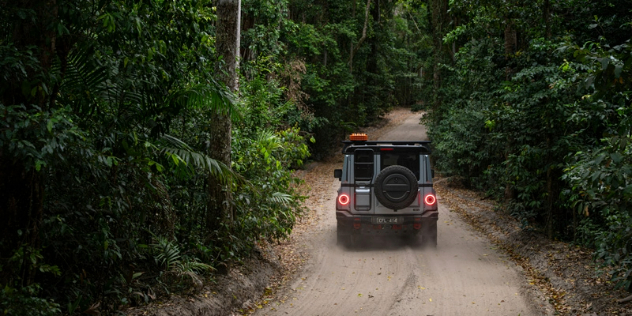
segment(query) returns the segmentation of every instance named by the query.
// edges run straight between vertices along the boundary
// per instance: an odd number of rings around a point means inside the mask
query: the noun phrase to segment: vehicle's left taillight
[[[351,203],[351,199],[350,194],[345,188],[342,188],[338,193],[336,200],[336,210],[339,211],[349,211]]]
[[[345,206],[349,204],[350,200],[350,198],[348,194],[344,193],[340,194],[339,194],[338,198],[338,202],[340,205]]]

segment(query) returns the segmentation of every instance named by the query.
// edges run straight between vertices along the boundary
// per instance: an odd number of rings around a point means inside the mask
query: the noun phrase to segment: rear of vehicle
[[[344,157],[343,168],[336,170],[335,175],[341,182],[336,203],[337,235],[338,243],[350,243],[360,235],[397,234],[409,239],[418,239],[420,234],[423,244],[436,247],[438,211],[436,195],[432,182],[432,173],[429,157],[430,153],[429,142],[423,141],[367,141],[364,137],[357,140],[345,141],[343,151]]]

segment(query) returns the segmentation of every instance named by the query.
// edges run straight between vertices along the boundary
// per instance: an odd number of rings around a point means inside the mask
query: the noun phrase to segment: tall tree
[[[371,0],[367,0],[367,1],[365,9],[365,14],[364,23],[362,31],[362,35],[355,47],[352,40],[350,47],[349,64],[350,72],[354,71],[353,70],[353,58],[356,54],[359,49],[366,38],[367,29],[369,17],[369,13],[371,4]]]
[[[9,19],[22,19],[21,23],[2,23],[3,27],[8,27],[0,39],[0,43],[12,43],[16,52],[14,56],[6,56],[7,60],[13,60],[15,68],[22,67],[22,72],[19,76],[12,73],[3,74],[9,84],[0,88],[0,105],[17,106],[16,112],[27,113],[35,109],[48,109],[51,105],[49,101],[53,96],[47,93],[50,82],[49,72],[56,50],[56,33],[51,30],[51,26],[57,22],[57,5],[55,1],[41,0],[37,1],[18,1],[14,2],[0,1],[0,6],[5,8],[0,16]],[[10,144],[5,143],[0,146],[0,213],[6,224],[0,235],[0,251],[5,257],[22,244],[35,245],[39,243],[38,237],[43,208],[44,189],[41,172],[36,171],[24,158],[13,154]],[[38,78],[21,84],[25,77]],[[28,284],[31,280],[31,271],[27,271]],[[0,122],[0,126],[9,126],[10,122]],[[15,12],[23,14],[20,18]]]
[[[436,110],[441,106],[441,98],[439,92],[441,88],[442,80],[440,64],[444,62],[444,49],[443,38],[447,31],[448,7],[448,1],[444,0],[431,0],[431,11],[433,47],[434,68],[433,71],[433,109]]]
[[[238,77],[237,73],[240,42],[240,28],[241,0],[218,0],[217,7],[216,52],[221,57],[216,67],[218,77],[225,84],[227,88],[234,92],[238,91]],[[222,222],[231,225],[234,219],[234,214],[232,206],[232,197],[229,184],[223,184],[211,175],[209,179],[209,207],[207,217],[207,226],[216,230]],[[221,162],[230,168],[231,160],[231,122],[230,113],[216,112],[210,123],[210,137],[209,156]]]

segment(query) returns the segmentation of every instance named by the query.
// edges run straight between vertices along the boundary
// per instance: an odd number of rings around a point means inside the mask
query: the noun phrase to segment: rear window
[[[393,165],[398,165],[406,167],[414,173],[419,182],[420,176],[420,169],[419,152],[400,151],[394,150],[392,151],[383,151],[381,154],[381,159],[380,170]]]

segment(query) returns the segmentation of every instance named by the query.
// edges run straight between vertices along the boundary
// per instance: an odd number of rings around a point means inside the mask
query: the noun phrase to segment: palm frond
[[[68,55],[65,65],[58,64],[56,67],[65,67],[65,71],[63,80],[61,84],[61,90],[71,98],[77,101],[81,111],[86,112],[92,112],[96,104],[96,97],[102,94],[106,89],[106,82],[109,76],[107,68],[99,64],[94,57],[94,48],[91,46],[80,46],[72,49]]]
[[[217,270],[210,265],[208,265],[208,264],[196,261],[196,259],[192,259],[194,260],[187,261],[182,264],[179,268],[182,269],[178,272],[182,273],[191,272],[196,272],[200,273]]]
[[[276,150],[277,149],[282,148],[282,144],[281,141],[277,135],[272,131],[266,130],[262,130],[256,137],[256,142],[264,146],[267,150],[272,151]]]
[[[293,201],[293,199],[291,195],[286,193],[278,192],[274,192],[269,198],[269,200],[275,203],[286,204],[287,204]]]
[[[221,114],[226,114],[230,115],[231,119],[236,120],[240,118],[239,114],[235,105],[236,99],[235,94],[215,81],[211,80],[205,84],[198,84],[175,92],[170,95],[167,100],[168,104],[181,108],[209,108],[218,112]]]
[[[155,257],[155,261],[160,265],[165,267],[166,270],[175,270],[180,264],[180,251],[176,243],[168,240],[162,237],[159,237],[156,244],[152,244],[151,246],[157,253]]]
[[[171,145],[157,144],[157,148],[164,154],[172,157],[174,156],[189,167],[202,169],[210,173],[224,183],[231,181],[235,181],[241,184],[248,183],[242,176],[235,172],[223,163],[193,149],[183,141],[176,137],[164,133],[161,137],[165,142]]]

